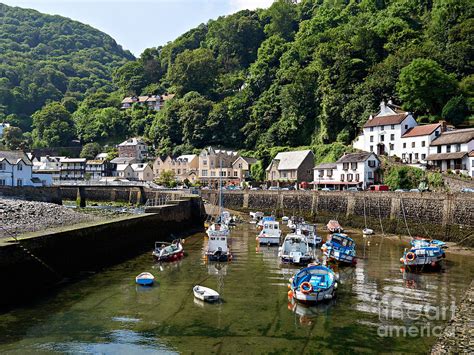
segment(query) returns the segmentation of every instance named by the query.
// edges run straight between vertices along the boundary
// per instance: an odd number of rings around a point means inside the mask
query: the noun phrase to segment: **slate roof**
[[[372,155],[373,155],[378,159],[375,154],[368,152],[359,152],[357,153],[349,153],[342,156],[337,162],[338,163],[344,163],[361,162],[366,160]]]
[[[143,140],[140,138],[133,137],[119,144],[119,146],[131,146],[139,144],[145,144]]]
[[[313,154],[311,150],[303,150],[301,151],[297,151],[281,152],[276,155],[272,162],[267,169],[269,171],[273,162],[278,163],[277,168],[279,170],[297,170],[309,154]]]
[[[240,156],[242,157],[237,158],[236,161],[240,158],[241,158],[247,162],[249,164],[255,164],[258,160],[256,158],[248,157]]]
[[[314,170],[333,169],[336,169],[337,167],[336,163],[322,163],[314,167]]]
[[[23,160],[26,165],[33,165],[31,161],[26,154],[22,151],[17,150],[15,151],[0,151],[0,161],[4,160],[8,161],[11,164],[16,164],[21,160]]]
[[[467,154],[469,154],[466,152],[455,152],[451,153],[445,153],[431,154],[426,157],[426,160],[429,161],[444,160],[457,159],[461,159]]]
[[[195,154],[188,154],[186,155],[182,155],[177,157],[176,160],[178,160],[190,162],[195,158],[198,156]]]
[[[111,163],[116,164],[130,164],[135,162],[136,160],[136,158],[130,157],[118,157],[111,160]]]
[[[370,120],[370,119],[365,123],[364,128],[384,125],[399,124],[404,120],[406,119],[409,114],[409,113],[404,112],[406,113],[395,114],[397,115],[377,116],[375,117]]]
[[[462,129],[451,131],[444,132],[436,139],[431,142],[431,146],[445,145],[450,144],[457,144],[466,143],[474,139],[474,128],[469,128],[467,129]]]
[[[434,123],[436,124],[421,125],[410,128],[402,137],[402,138],[406,138],[420,136],[428,135],[432,134],[435,130],[441,126],[439,123]]]
[[[143,171],[147,168],[148,164],[138,163],[136,164],[132,164],[131,166],[133,170],[133,171],[137,172],[139,171]]]

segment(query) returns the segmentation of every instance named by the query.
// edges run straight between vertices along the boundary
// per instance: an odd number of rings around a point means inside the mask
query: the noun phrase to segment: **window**
[[[368,162],[368,166],[371,167],[375,167],[376,165],[376,161],[372,160],[369,160]]]
[[[438,146],[437,149],[437,153],[441,153],[441,146]]]
[[[340,176],[340,180],[343,181],[344,181],[344,176],[345,178],[344,174],[341,174]]]
[[[22,170],[22,166],[23,167],[21,162],[19,162],[17,166],[17,170],[20,171]]]
[[[0,186],[5,186],[6,184],[6,180],[4,179],[0,179]]]
[[[238,166],[238,168],[242,169],[242,163],[239,163]]]
[[[474,167],[474,160],[472,160],[472,167]]]
[[[238,177],[238,171],[234,171],[233,173],[234,177]]]
[[[353,162],[352,164],[351,162],[351,169],[353,170],[357,170],[357,162]]]
[[[406,154],[404,153],[402,153],[402,159],[404,160],[406,158]]]
[[[391,126],[392,131],[394,128],[395,130],[395,125],[393,123]]]
[[[440,134],[440,132],[439,131],[435,131],[435,135],[437,138]]]
[[[421,159],[424,160],[426,159],[426,154],[421,154]]]
[[[22,179],[17,179],[17,186],[21,186],[19,187],[23,186],[23,182]]]
[[[177,172],[178,175],[181,174],[181,169],[178,169]]]
[[[333,170],[332,169],[328,169],[326,175],[327,173],[327,177],[332,177],[333,175]],[[474,166],[474,162],[473,160],[473,164]]]
[[[0,170],[6,170],[6,164],[4,162],[0,162]]]
[[[343,163],[343,170],[348,170],[349,168],[349,163]]]
[[[374,137],[372,136],[370,136],[370,142],[373,142],[374,141]]]
[[[282,176],[283,178],[287,178],[287,172],[282,172]]]
[[[211,171],[211,177],[215,177],[216,176],[216,172],[215,171]]]
[[[183,169],[183,174],[186,174],[187,173],[187,169]]]
[[[406,148],[406,143],[403,143],[403,148]]]
[[[367,174],[368,179],[373,179],[373,172],[369,171]]]
[[[419,156],[419,154],[417,153],[415,153],[415,159],[418,160]]]
[[[207,160],[203,160],[203,165],[207,165]]]
[[[373,146],[371,144],[370,148],[370,152],[373,152]]]
[[[461,150],[461,145],[460,144],[456,144],[455,149],[456,147],[456,152],[460,152]]]
[[[421,144],[422,147],[425,147],[426,146],[426,142],[424,141],[422,141]]]
[[[451,147],[452,146],[448,145],[446,147],[446,152],[449,153],[451,152]]]
[[[380,128],[383,132],[384,129],[384,126],[383,124]]]
[[[226,171],[222,171],[221,174],[222,177],[226,177],[227,175],[226,176]]]
[[[408,129],[408,125],[407,125],[404,126],[406,131]]]
[[[389,150],[394,150],[394,144],[390,143],[389,146]]]
[[[416,146],[415,142],[412,142],[412,148],[415,148],[415,144]]]
[[[319,172],[318,176],[320,177],[324,177],[324,170],[320,169],[322,170],[317,171]]]
[[[360,174],[355,174],[355,181],[357,181],[358,182],[360,178]]]
[[[202,170],[201,173],[202,176],[207,176],[208,174],[208,170]]]
[[[347,181],[349,181],[349,182],[353,180],[353,174],[347,174]]]
[[[391,134],[390,136],[390,140],[393,141],[395,140],[395,134]]]
[[[382,141],[383,143],[384,139],[384,135],[381,135],[380,137],[380,141]]]
[[[373,132],[374,128],[375,127],[370,127],[370,132]]]

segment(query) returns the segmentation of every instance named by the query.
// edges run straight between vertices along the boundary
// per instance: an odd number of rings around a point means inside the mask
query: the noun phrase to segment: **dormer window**
[[[21,171],[23,166],[22,167],[22,163],[20,161],[17,165],[17,170]]]

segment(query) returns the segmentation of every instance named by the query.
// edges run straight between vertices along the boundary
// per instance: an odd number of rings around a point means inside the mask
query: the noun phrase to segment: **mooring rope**
[[[408,234],[411,238],[412,238],[407,222],[406,218],[404,205],[403,202],[403,198],[401,198],[400,201],[401,201],[402,209],[404,220]]]

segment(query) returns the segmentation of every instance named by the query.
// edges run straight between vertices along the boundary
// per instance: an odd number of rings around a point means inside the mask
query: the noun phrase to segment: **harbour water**
[[[149,252],[126,262],[90,275],[63,287],[32,303],[0,314],[0,352],[13,351],[19,352],[128,353],[274,353],[428,352],[435,340],[435,336],[451,316],[451,308],[455,306],[474,276],[474,260],[468,256],[448,254],[445,270],[441,273],[423,274],[401,273],[399,259],[408,243],[377,236],[365,238],[360,235],[350,235],[357,241],[358,266],[339,269],[340,282],[337,298],[331,302],[311,307],[294,304],[287,297],[288,278],[298,269],[280,265],[277,255],[277,247],[257,247],[255,225],[241,224],[231,234],[234,260],[227,264],[207,264],[201,255],[206,239],[203,232],[187,238],[185,245],[186,257],[180,261],[168,264],[155,264]],[[193,298],[192,287],[196,284],[211,287],[220,293],[223,300],[217,304],[205,304]],[[155,286],[147,288],[136,286],[133,278],[142,271],[151,271],[158,281]]]

